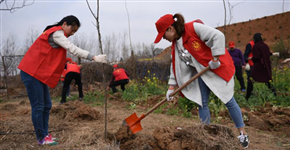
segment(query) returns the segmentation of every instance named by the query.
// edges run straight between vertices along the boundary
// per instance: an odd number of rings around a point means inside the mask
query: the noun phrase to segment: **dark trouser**
[[[249,83],[250,74],[251,76],[252,66],[250,66],[250,70],[246,70],[247,78],[247,79]]]
[[[243,73],[242,70],[242,66],[235,66],[235,75],[240,84],[241,90],[244,89],[245,89],[245,85],[244,80],[242,74]]]
[[[250,70],[246,70],[247,76],[247,89],[246,96],[246,100],[248,100],[250,96],[253,89],[253,84],[250,80],[250,78],[251,72],[253,67],[251,66],[250,65]]]
[[[251,95],[253,88],[253,82],[251,81],[249,81],[248,84],[246,96],[246,100],[248,100]],[[266,82],[265,84],[273,93],[275,97],[276,95],[276,91],[274,87],[270,82]]]
[[[69,96],[70,90],[70,83],[66,94],[68,96]],[[62,81],[62,85],[64,85],[64,81]]]
[[[73,79],[75,80],[78,87],[79,97],[82,98],[83,98],[82,84],[81,79],[81,75],[78,73],[74,72],[70,72],[66,74],[63,87],[62,96],[61,103],[65,103],[66,101],[66,94],[70,84],[71,84],[71,83]]]
[[[113,92],[113,93],[117,92],[116,86],[121,85],[121,88],[123,92],[125,89],[125,85],[129,83],[129,80],[127,79],[123,79],[125,80],[121,80],[112,82],[112,84],[108,87],[111,87]]]

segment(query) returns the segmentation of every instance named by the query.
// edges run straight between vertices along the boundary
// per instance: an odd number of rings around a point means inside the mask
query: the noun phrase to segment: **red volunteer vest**
[[[254,41],[253,40],[249,42],[251,45],[251,53],[247,56],[251,58],[254,57],[253,56],[252,49],[253,51]],[[253,66],[254,64],[252,60],[253,59],[249,59],[248,62],[250,66]]]
[[[69,72],[73,72],[80,73],[80,66],[76,65],[78,64],[73,64],[67,63],[67,74]]]
[[[211,61],[213,57],[210,48],[206,46],[205,42],[204,42],[200,39],[199,38],[195,32],[193,25],[193,22],[203,23],[199,20],[196,20],[185,24],[185,32],[182,37],[183,39],[183,45],[194,58],[201,64],[205,67],[208,66],[209,61]],[[213,72],[219,76],[226,81],[229,82],[230,80],[233,76],[235,72],[235,69],[233,61],[230,55],[226,49],[225,50],[225,55],[222,55],[219,57],[221,65],[219,68],[211,70]],[[176,41],[173,41],[172,46],[172,60],[174,73],[175,75],[175,45]]]
[[[61,26],[56,26],[47,30],[41,34],[28,50],[18,66],[19,69],[25,72],[40,81],[52,88],[56,86],[63,71],[66,63],[66,51],[63,47],[57,48],[52,48],[48,42],[49,35],[58,30],[62,30]]]
[[[117,68],[119,69],[115,69],[113,72],[114,78],[115,76],[115,81],[124,80],[125,79],[129,79],[126,73],[125,74],[125,70],[122,68]]]

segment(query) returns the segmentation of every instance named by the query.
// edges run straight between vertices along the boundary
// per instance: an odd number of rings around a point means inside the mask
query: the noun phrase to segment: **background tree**
[[[4,70],[3,70],[6,76],[10,75],[14,75],[16,74],[17,66],[19,62],[14,60],[13,56],[15,55],[17,50],[18,50],[19,45],[17,44],[18,42],[17,36],[15,34],[11,33],[10,33],[8,37],[4,40],[3,46],[1,51],[2,61],[2,66],[4,66]]]
[[[30,47],[38,37],[40,35],[39,31],[32,28],[31,28],[27,31],[27,35],[24,41],[25,41],[24,43],[24,47],[21,49],[19,50],[21,51],[16,53],[19,54],[24,55]]]

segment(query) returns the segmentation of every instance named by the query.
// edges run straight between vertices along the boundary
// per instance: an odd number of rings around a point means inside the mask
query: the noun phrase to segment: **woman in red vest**
[[[47,26],[43,33],[42,33],[30,47],[21,61],[18,67],[21,71],[21,78],[26,88],[30,102],[32,110],[31,117],[32,115],[32,120],[37,139],[38,144],[42,145],[46,144],[53,145],[57,144],[48,132],[49,113],[52,105],[48,87],[54,88],[57,84],[59,79],[60,78],[66,63],[66,57],[67,51],[79,57],[84,58],[98,62],[105,63],[107,60],[106,55],[101,55],[95,56],[89,53],[88,51],[80,49],[80,48],[72,44],[67,38],[75,33],[80,28],[80,23],[78,19],[74,16],[70,15],[70,16],[65,17],[59,22],[53,25]]]
[[[221,32],[213,28],[203,24],[202,20],[195,20],[187,23],[186,24],[182,15],[177,13],[174,16],[170,14],[164,15],[155,23],[158,33],[154,43],[158,43],[163,38],[172,43],[172,59],[169,82],[168,81],[169,87],[166,96],[168,101],[172,99],[169,95],[173,92],[175,88],[185,83],[192,77],[209,65],[211,70],[204,73],[204,74],[181,91],[184,96],[188,99],[195,102],[199,105],[199,116],[202,122],[206,124],[210,124],[210,113],[208,103],[209,95],[211,91],[223,102],[224,102],[229,111],[230,115],[234,122],[240,133],[238,137],[240,142],[243,147],[248,147],[249,139],[244,127],[243,117],[239,106],[236,102],[233,96],[234,92],[234,72],[235,70],[232,59],[228,52],[225,49],[225,37]]]
[[[128,74],[123,68],[119,68],[117,64],[113,65],[113,74],[110,82],[108,88],[107,86],[107,91],[111,86],[113,93],[116,93],[117,91],[116,86],[121,86],[122,91],[125,91],[125,85],[129,83],[129,79]]]

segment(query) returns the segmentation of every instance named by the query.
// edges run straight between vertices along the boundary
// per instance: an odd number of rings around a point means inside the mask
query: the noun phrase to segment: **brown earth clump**
[[[192,126],[183,128],[165,127],[159,127],[155,129],[152,135],[133,134],[128,127],[124,125],[120,127],[118,131],[114,134],[110,133],[108,134],[108,138],[113,141],[116,140],[120,143],[120,149],[128,149],[132,150],[143,149],[166,150],[182,150],[186,149],[191,150],[197,150],[212,149],[216,150],[231,149],[239,149],[240,147],[235,136],[233,132],[230,128],[223,126],[214,124],[208,125],[199,124],[199,125]]]
[[[56,115],[59,119],[74,120],[72,119],[89,120],[97,120],[100,116],[100,112],[96,111],[96,110],[80,101],[76,100],[77,101],[70,101],[61,105],[55,106],[57,107],[52,107],[51,112],[52,115]]]

